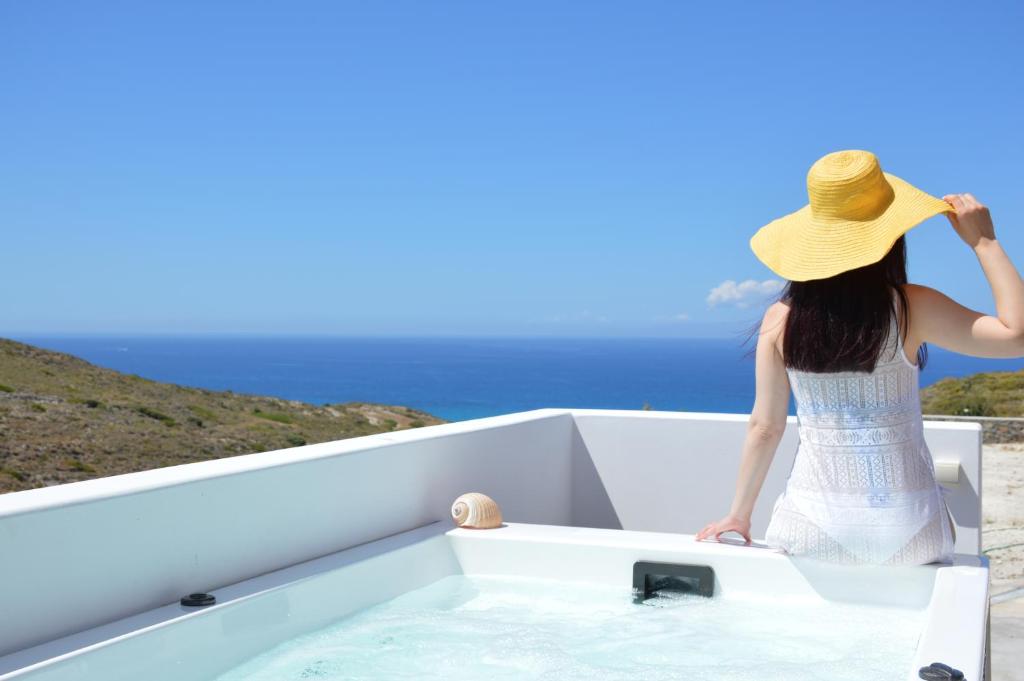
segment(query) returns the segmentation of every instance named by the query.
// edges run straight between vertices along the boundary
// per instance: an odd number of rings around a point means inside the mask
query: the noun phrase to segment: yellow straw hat
[[[825,278],[881,260],[900,236],[924,220],[937,214],[954,210],[951,205],[916,188],[902,179],[882,171],[876,156],[867,150],[845,150],[827,154],[813,164],[807,176],[809,204],[762,227],[749,241],[756,256],[776,274],[791,281],[802,281]]]

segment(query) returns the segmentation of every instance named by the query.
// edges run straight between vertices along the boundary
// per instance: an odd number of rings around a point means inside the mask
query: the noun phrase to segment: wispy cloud
[[[759,281],[749,279],[741,282],[737,282],[733,280],[727,280],[712,289],[707,297],[707,302],[710,307],[714,307],[718,305],[733,305],[742,308],[761,301],[765,297],[775,294],[782,290],[784,281],[774,279]]]
[[[690,321],[690,315],[686,313],[679,313],[677,314],[673,314],[659,315],[654,318],[655,321],[664,321],[675,322]]]

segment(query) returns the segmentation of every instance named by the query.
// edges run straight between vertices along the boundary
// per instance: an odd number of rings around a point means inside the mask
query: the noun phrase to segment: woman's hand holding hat
[[[979,202],[971,193],[945,195],[943,199],[955,208],[956,213],[946,213],[947,217],[961,239],[974,250],[984,240],[995,241],[994,226],[988,208]]]

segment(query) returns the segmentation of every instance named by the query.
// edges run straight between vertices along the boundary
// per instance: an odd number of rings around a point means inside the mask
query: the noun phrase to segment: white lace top
[[[905,357],[897,320],[893,318],[889,336],[873,372],[817,373],[786,369],[797,405],[799,445],[784,491],[776,499],[765,537],[766,543],[788,553],[836,563],[915,564],[952,561],[953,539],[942,488],[935,480],[933,460],[923,437],[917,366]]]

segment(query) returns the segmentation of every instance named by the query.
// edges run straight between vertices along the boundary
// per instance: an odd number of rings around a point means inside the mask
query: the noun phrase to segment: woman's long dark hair
[[[902,322],[899,327],[905,332],[909,325],[909,308],[903,285],[907,283],[905,238],[901,236],[880,261],[827,278],[802,282],[788,281],[778,298],[789,306],[783,341],[783,356],[785,366],[808,372],[873,371],[888,338],[892,318],[899,312]],[[927,350],[923,342],[917,352],[917,365],[923,369],[927,358]],[[901,303],[897,311],[893,298],[894,290]]]

